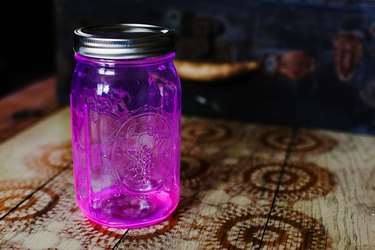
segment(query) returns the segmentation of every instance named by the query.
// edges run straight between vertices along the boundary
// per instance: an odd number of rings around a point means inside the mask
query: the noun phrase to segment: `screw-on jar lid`
[[[134,59],[158,56],[173,52],[176,50],[176,35],[175,31],[169,28],[159,26],[144,24],[110,24],[106,25],[88,26],[74,30],[74,50],[75,52],[88,57],[110,59]]]

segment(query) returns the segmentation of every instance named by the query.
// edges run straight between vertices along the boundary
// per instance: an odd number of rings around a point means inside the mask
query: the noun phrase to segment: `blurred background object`
[[[72,48],[73,30],[81,26],[106,23],[148,23],[175,28],[179,38],[176,63],[182,81],[183,97],[183,114],[282,125],[288,125],[375,134],[375,1],[326,0],[266,0],[246,1],[202,0],[182,1],[162,0],[158,1],[128,0],[89,1],[55,0],[51,2],[32,3],[34,11],[25,12],[20,18],[25,23],[10,26],[8,34],[29,39],[27,47],[21,38],[14,42],[6,39],[11,49],[5,51],[0,65],[6,77],[4,83],[11,82],[14,87],[23,77],[54,72],[57,76],[57,95],[60,105],[69,104],[69,87],[75,62]],[[18,13],[19,9],[15,7],[13,11]],[[11,70],[18,73],[7,74]],[[22,64],[18,61],[22,55]]]
[[[2,6],[2,16],[1,14],[2,28],[1,43],[2,49],[0,55],[0,62],[1,86],[0,97],[3,97],[22,88],[26,87],[32,82],[52,76],[56,74],[55,53],[55,26],[54,3],[49,0],[42,0],[40,1],[30,1],[20,2],[12,1],[8,2]]]

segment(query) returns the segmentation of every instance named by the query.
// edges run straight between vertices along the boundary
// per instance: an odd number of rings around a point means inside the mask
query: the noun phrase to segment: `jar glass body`
[[[181,90],[179,78],[173,63],[174,53],[151,58],[126,60],[122,59],[110,60],[85,57],[76,53],[76,65],[72,79],[70,100],[71,108],[73,162],[77,203],[84,214],[91,220],[102,225],[121,228],[136,228],[151,225],[161,221],[173,212],[179,202],[180,192],[180,152],[181,110]]]

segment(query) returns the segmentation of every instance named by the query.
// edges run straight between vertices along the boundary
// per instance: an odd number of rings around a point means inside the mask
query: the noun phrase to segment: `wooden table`
[[[90,222],[82,215],[76,204],[71,159],[69,106],[52,111],[49,115],[5,140],[0,145],[0,249],[7,249],[258,249],[375,249],[375,138],[371,136],[296,128],[271,126],[188,117],[184,117],[182,132],[181,186],[182,192],[179,206],[172,216],[160,224],[143,229],[121,230],[101,227]]]

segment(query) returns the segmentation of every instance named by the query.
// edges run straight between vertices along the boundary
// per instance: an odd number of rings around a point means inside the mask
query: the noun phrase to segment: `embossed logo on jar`
[[[118,177],[122,184],[124,184],[129,191],[134,192],[141,192],[157,190],[164,184],[164,180],[167,178],[171,165],[172,147],[170,127],[166,119],[159,114],[155,113],[145,113],[133,117],[128,120],[121,126],[116,135],[113,150],[113,163]]]

